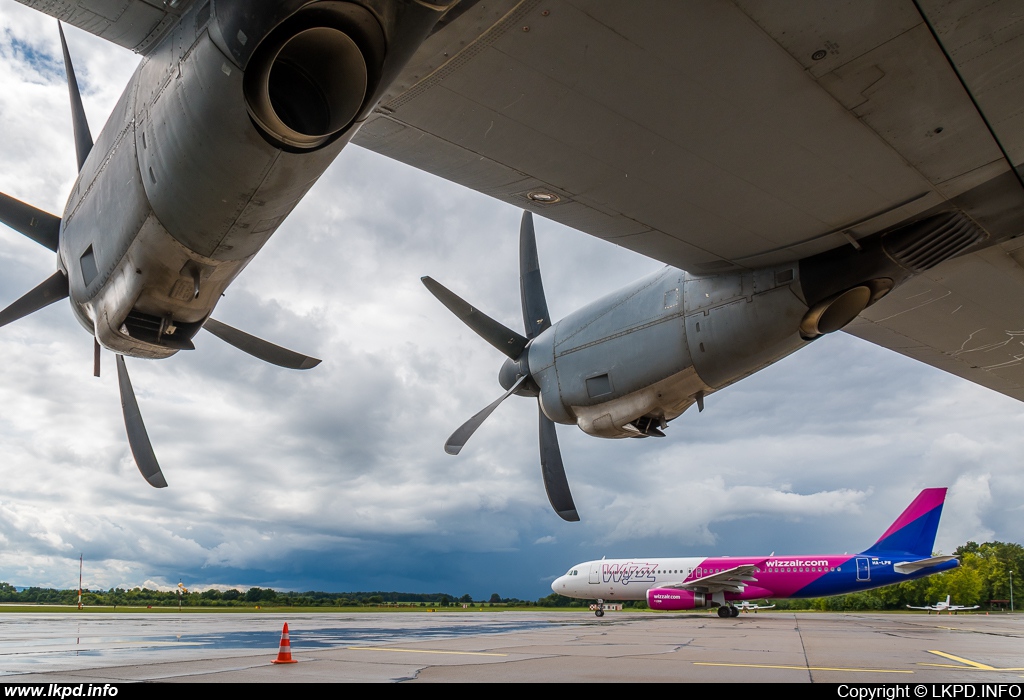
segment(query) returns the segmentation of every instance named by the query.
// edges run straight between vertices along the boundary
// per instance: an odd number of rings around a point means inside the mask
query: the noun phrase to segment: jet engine
[[[711,607],[709,599],[705,594],[691,591],[669,588],[651,588],[646,595],[649,608],[653,610],[668,611],[690,610],[701,608]]]

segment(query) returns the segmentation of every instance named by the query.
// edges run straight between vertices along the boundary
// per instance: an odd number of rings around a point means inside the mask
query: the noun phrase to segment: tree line
[[[180,593],[176,590],[164,591],[138,587],[133,589],[113,588],[105,591],[82,589],[82,605],[101,606],[165,607],[169,606],[212,607],[253,607],[257,605],[280,607],[343,607],[405,605],[445,607],[474,603],[472,596],[467,594],[459,597],[444,593],[364,592],[337,593],[317,591],[295,592],[253,587],[243,592],[236,589],[220,590],[210,589],[199,592]],[[0,582],[0,602],[35,604],[76,605],[78,600],[78,589],[63,590],[50,588],[31,587],[20,590],[7,582]],[[521,601],[506,599],[494,593],[489,600],[489,604],[514,604]]]

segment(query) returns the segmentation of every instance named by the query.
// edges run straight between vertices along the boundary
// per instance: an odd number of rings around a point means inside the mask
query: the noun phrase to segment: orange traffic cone
[[[278,657],[271,662],[275,664],[286,664],[297,663],[297,661],[292,659],[288,624],[285,621],[283,628]]]

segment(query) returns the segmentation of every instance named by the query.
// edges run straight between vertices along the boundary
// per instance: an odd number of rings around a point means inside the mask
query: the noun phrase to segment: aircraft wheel
[[[718,616],[722,618],[730,617],[731,613],[729,607],[725,606],[719,606],[717,612]]]
[[[604,611],[599,609],[595,611],[595,615],[598,617],[603,617],[604,615]]]
[[[740,614],[740,610],[734,606],[730,606],[730,616],[733,617],[738,617]]]

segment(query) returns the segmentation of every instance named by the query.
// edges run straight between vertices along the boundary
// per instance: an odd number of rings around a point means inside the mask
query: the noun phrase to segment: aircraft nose
[[[560,584],[563,582],[564,576],[560,576],[553,581],[551,585],[552,592],[559,593]]]

